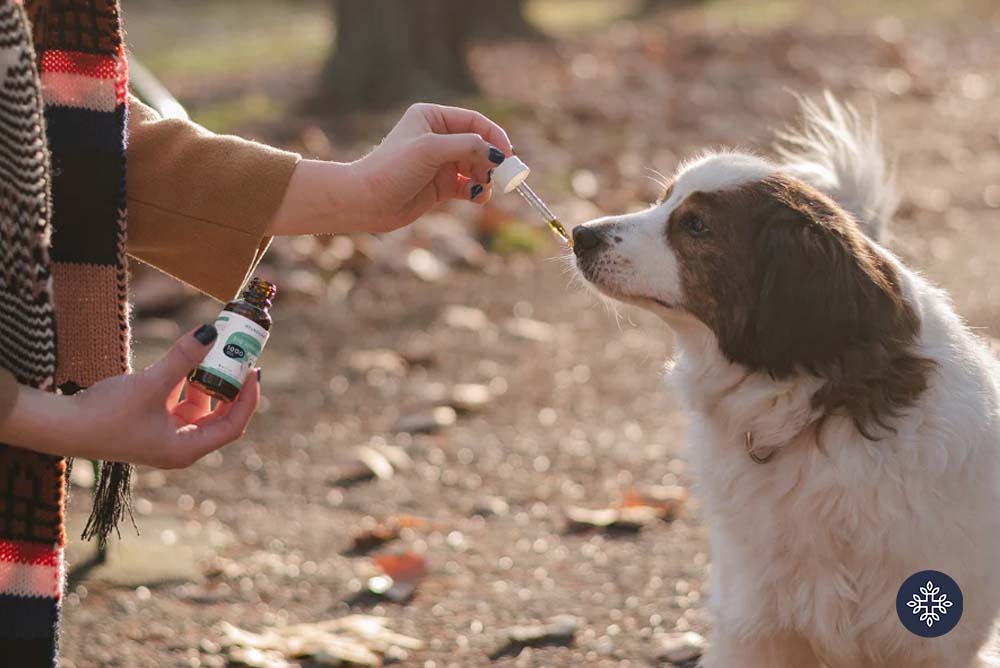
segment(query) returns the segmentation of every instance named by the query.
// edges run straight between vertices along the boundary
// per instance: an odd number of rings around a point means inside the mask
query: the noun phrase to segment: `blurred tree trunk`
[[[487,40],[508,38],[531,39],[543,39],[543,34],[528,21],[525,11],[527,0],[467,0],[472,24],[472,29],[476,36]]]
[[[471,38],[531,37],[539,34],[526,19],[523,11],[526,0],[332,0],[337,32],[336,44],[323,70],[317,99],[324,109],[338,111],[385,108],[405,102],[423,100],[443,100],[458,94],[475,92],[477,88],[467,63],[467,47]]]
[[[468,9],[464,0],[333,0],[337,32],[336,46],[322,74],[321,96],[325,102],[334,104],[337,111],[378,108],[420,98],[433,98],[474,91],[476,87],[466,62]]]

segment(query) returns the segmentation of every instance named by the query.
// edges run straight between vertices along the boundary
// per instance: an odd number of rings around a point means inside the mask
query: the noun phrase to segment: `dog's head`
[[[595,220],[574,229],[576,264],[583,276],[605,295],[652,310],[677,328],[694,323],[714,335],[719,350],[731,362],[781,378],[800,371],[830,380],[818,401],[839,406],[860,401],[872,404],[852,409],[860,425],[912,400],[924,387],[923,369],[888,389],[892,397],[850,397],[875,375],[917,369],[906,352],[919,329],[916,315],[903,298],[898,271],[886,255],[867,239],[852,216],[815,188],[782,173],[770,162],[745,153],[715,153],[682,166],[667,186],[660,202],[643,212]]]

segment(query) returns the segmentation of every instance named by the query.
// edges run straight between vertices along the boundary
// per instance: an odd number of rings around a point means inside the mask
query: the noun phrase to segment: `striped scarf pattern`
[[[117,0],[23,0],[0,0],[0,258],[0,364],[12,371],[21,383],[70,395],[108,376],[126,372],[130,363],[125,248],[125,174],[127,73]],[[63,579],[65,460],[0,444],[0,664],[26,668],[57,664],[58,622]],[[102,465],[93,512],[85,533],[103,539],[126,513],[130,466],[107,462]]]

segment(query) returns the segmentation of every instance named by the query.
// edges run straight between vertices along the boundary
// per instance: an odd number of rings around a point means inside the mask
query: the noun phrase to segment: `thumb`
[[[195,330],[189,332],[175,343],[172,347],[160,360],[146,370],[169,391],[188,375],[203,359],[210,350],[218,335],[216,328],[210,324],[205,324]]]

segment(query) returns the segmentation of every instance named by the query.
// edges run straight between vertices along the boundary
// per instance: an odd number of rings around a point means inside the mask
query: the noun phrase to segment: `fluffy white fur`
[[[1000,396],[997,364],[988,349],[969,331],[950,306],[948,296],[878,247],[899,268],[905,297],[921,320],[916,353],[935,362],[928,389],[895,425],[897,431],[876,442],[864,438],[848,418],[829,418],[820,446],[808,425],[817,418],[809,400],[821,381],[802,375],[779,381],[764,374],[752,374],[722,357],[713,333],[694,318],[670,306],[682,298],[677,265],[662,230],[669,213],[689,192],[727,188],[780,171],[808,181],[859,217],[871,237],[878,239],[897,202],[875,135],[864,128],[855,113],[828,99],[826,109],[806,104],[806,130],[786,137],[780,163],[732,152],[710,154],[680,168],[670,198],[645,212],[595,221],[622,241],[607,247],[587,277],[603,293],[656,311],[675,330],[678,353],[670,375],[693,417],[689,456],[711,534],[711,606],[717,619],[712,645],[703,662],[705,668],[963,668],[977,665],[976,653],[987,639],[1000,605]],[[937,639],[920,639],[901,626],[894,607],[897,591],[908,575],[927,569],[943,571],[956,580],[964,593],[964,614],[956,629]],[[746,432],[753,432],[756,445],[777,448],[777,455],[765,465],[752,462],[743,447]]]

